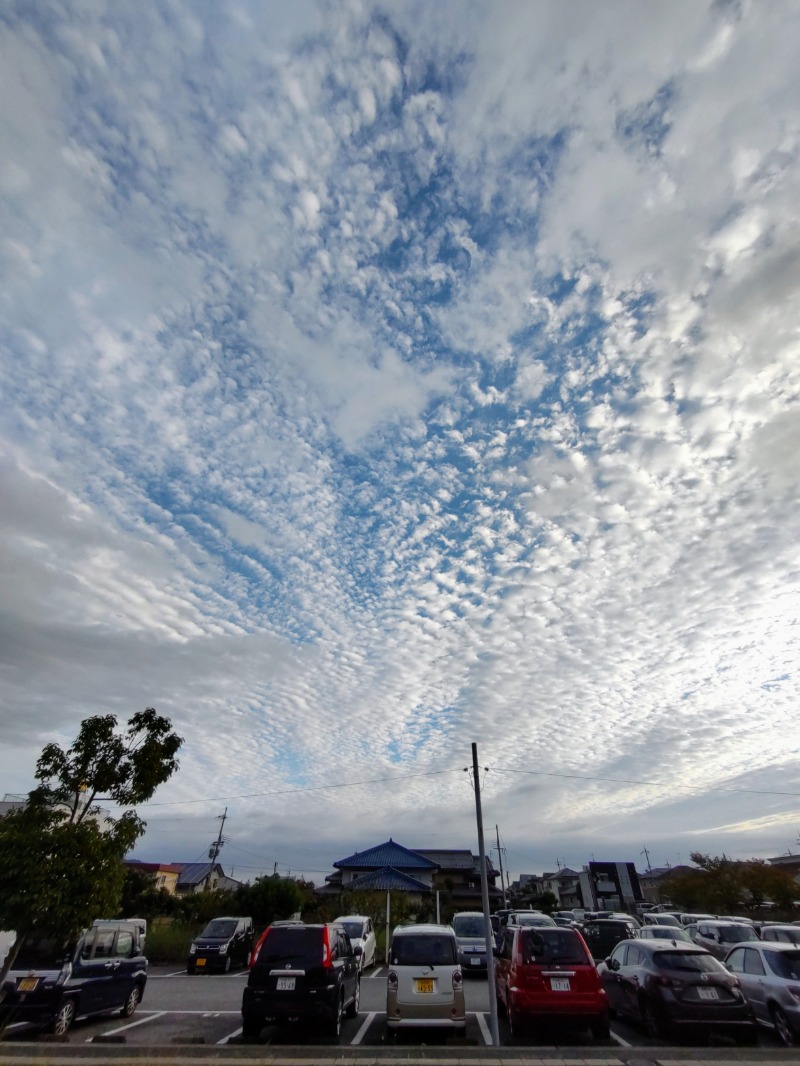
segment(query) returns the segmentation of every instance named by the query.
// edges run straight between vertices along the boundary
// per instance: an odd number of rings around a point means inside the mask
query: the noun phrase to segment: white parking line
[[[167,1011],[159,1011],[150,1013],[147,1017],[142,1017],[135,1021],[105,1032],[101,1035],[107,1036],[116,1034],[146,1023],[156,1019],[167,1013]],[[90,1037],[85,1042],[89,1043],[93,1042],[94,1037]]]
[[[216,1042],[217,1045],[225,1045],[232,1039],[241,1035],[243,1031],[242,1026],[231,1033],[227,1036],[221,1039]]]
[[[613,1031],[610,1032],[611,1039],[615,1041],[619,1044],[624,1047],[630,1048],[634,1046],[629,1042],[624,1039]]]
[[[356,1045],[360,1044],[366,1032],[369,1028],[376,1016],[377,1012],[370,1012],[367,1016],[364,1022],[351,1042],[351,1045]]]
[[[376,978],[380,978],[385,976],[386,972],[388,972],[388,967],[382,966],[376,969],[371,973],[367,975],[369,979]]]
[[[485,1043],[488,1047],[492,1045],[492,1037],[489,1029],[486,1023],[485,1016],[482,1012],[476,1012],[476,1017]]]

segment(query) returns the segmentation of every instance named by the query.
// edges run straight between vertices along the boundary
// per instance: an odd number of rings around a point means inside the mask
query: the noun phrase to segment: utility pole
[[[647,863],[647,872],[650,873],[652,869],[649,857],[649,853],[647,847],[645,846],[640,854],[642,854],[646,857]]]
[[[496,824],[496,832],[497,846],[499,861],[501,881],[501,887],[503,895],[503,905],[506,909],[508,905],[506,883],[504,874],[502,854],[499,835],[499,828]]]
[[[206,877],[204,888],[208,888],[209,883],[212,875],[214,866],[224,843],[223,834],[224,825],[227,817],[227,806],[224,812],[221,816],[217,816],[221,823],[217,839],[211,846],[208,853],[210,864],[209,872]]]
[[[482,900],[484,920],[484,930],[487,965],[487,978],[489,997],[490,1023],[492,1046],[500,1045],[496,992],[494,975],[493,932],[491,925],[487,869],[480,790],[477,744],[472,742],[473,770],[481,877]]]

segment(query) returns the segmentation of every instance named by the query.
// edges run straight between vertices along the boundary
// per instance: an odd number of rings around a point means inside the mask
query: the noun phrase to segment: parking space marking
[[[374,978],[379,978],[384,976],[384,970],[388,970],[388,968],[384,966],[380,966],[370,974],[367,977],[371,979]]]
[[[356,1045],[360,1044],[363,1038],[376,1016],[377,1012],[370,1012],[367,1016],[364,1022],[351,1042],[351,1045]]]
[[[624,1047],[630,1048],[634,1046],[630,1043],[614,1032],[610,1031],[611,1038],[619,1044]]]
[[[149,974],[148,976],[149,980],[162,979],[174,976],[181,975],[187,976],[185,968],[180,970],[165,974]]]
[[[225,1045],[232,1039],[241,1035],[243,1031],[243,1027],[240,1027],[234,1031],[227,1036],[221,1039],[216,1042],[217,1045]]]
[[[124,1025],[105,1032],[101,1035],[107,1036],[116,1034],[157,1019],[168,1013],[167,1011],[158,1011],[149,1013],[147,1017],[142,1017],[133,1022]],[[94,1037],[90,1037],[85,1042],[89,1043],[93,1042]]]
[[[486,1022],[484,1013],[477,1011],[475,1015],[482,1035],[484,1039],[484,1043],[488,1046],[492,1046],[492,1037]]]

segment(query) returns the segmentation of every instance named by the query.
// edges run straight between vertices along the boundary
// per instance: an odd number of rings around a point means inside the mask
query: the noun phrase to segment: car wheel
[[[341,1029],[343,1012],[343,993],[340,993],[334,1013],[330,1023],[330,1035],[338,1039],[341,1033]]]
[[[57,1036],[62,1036],[66,1034],[70,1028],[74,1020],[76,1013],[76,1008],[74,1000],[65,1000],[61,1005],[55,1017],[50,1024],[49,1028],[52,1033]]]
[[[231,971],[232,965],[232,960],[229,954],[225,959],[223,966],[223,972],[227,974]]]
[[[603,1015],[591,1023],[590,1029],[593,1037],[597,1040],[606,1040],[610,1039],[610,1032],[609,1019],[607,1015]]]
[[[189,962],[186,969],[187,975],[191,975],[195,974],[196,970],[195,964]]]
[[[663,1020],[653,1004],[644,999],[641,1004],[641,1011],[642,1021],[648,1037],[655,1040],[661,1040],[666,1034],[666,1027]]]
[[[357,977],[354,990],[353,1000],[346,1010],[346,1016],[349,1018],[355,1018],[358,1014],[360,1003],[360,977]]]
[[[126,1000],[120,1012],[121,1017],[128,1018],[134,1014],[141,999],[141,990],[139,986],[135,984],[130,990]]]
[[[795,1046],[795,1037],[784,1011],[778,1006],[773,1004],[771,1008],[771,1016],[778,1036],[782,1044],[787,1047]]]
[[[263,1028],[262,1019],[244,1018],[242,1029],[242,1040],[246,1043],[255,1043],[260,1042],[261,1033]]]
[[[497,1011],[499,1018],[505,1018],[507,1014],[506,1006],[500,995],[498,990],[496,993]]]
[[[507,1009],[507,1013],[509,1029],[510,1034],[512,1038],[517,1039],[523,1036],[523,1025],[520,1016],[510,1003]]]

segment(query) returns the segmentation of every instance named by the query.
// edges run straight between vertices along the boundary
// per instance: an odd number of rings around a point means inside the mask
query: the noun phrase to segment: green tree
[[[145,802],[177,767],[177,753],[183,740],[172,731],[171,722],[149,708],[132,716],[124,733],[117,733],[115,716],[99,716],[84,720],[74,744],[65,752],[55,743],[44,747],[34,775],[41,784],[31,792],[26,805],[0,819],[0,927],[15,930],[16,938],[0,971],[0,987],[13,964],[25,935],[34,932],[68,939],[76,936],[96,918],[118,912],[124,880],[123,858],[144,831],[145,824],[133,810],[124,811],[117,819],[101,819],[95,800],[99,795],[123,806]]]
[[[252,916],[256,927],[265,927],[273,921],[287,919],[301,909],[304,898],[303,892],[297,882],[291,879],[270,876],[258,877],[252,884],[242,886],[236,890],[234,897],[237,914]]]
[[[704,905],[713,913],[735,913],[743,894],[741,863],[730,861],[725,857],[714,857],[698,852],[692,852],[690,858],[700,870]]]

